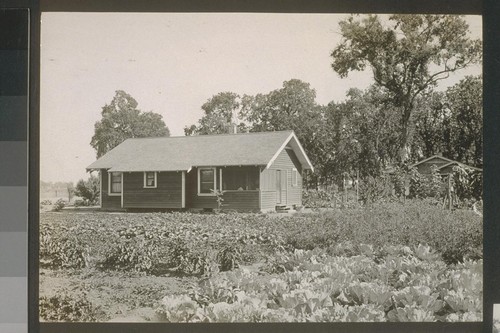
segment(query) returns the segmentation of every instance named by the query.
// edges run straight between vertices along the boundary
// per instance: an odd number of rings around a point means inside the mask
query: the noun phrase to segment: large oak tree
[[[240,97],[238,94],[230,92],[222,92],[213,96],[204,103],[201,107],[203,111],[203,116],[199,119],[198,123],[184,128],[185,135],[196,135],[219,134],[223,134],[228,133],[229,129],[228,127],[238,122],[237,116],[240,106]],[[244,124],[240,124],[240,130],[242,125]]]
[[[91,140],[91,145],[96,151],[97,159],[124,141],[129,138],[154,137],[169,136],[170,133],[163,120],[161,115],[153,112],[142,112],[137,108],[138,103],[132,96],[121,90],[117,90],[110,104],[106,104],[102,109],[102,116],[101,120],[95,123],[95,132]]]
[[[404,161],[408,155],[410,140],[410,121],[417,97],[435,87],[439,81],[448,77],[450,73],[460,70],[481,60],[482,44],[480,40],[470,39],[468,25],[462,17],[449,15],[391,15],[386,27],[377,15],[371,15],[359,19],[353,16],[340,22],[342,41],[331,53],[333,59],[332,68],[342,77],[346,77],[350,71],[360,71],[371,68],[376,85],[380,86],[390,98],[394,107],[401,113],[400,146],[400,160]]]

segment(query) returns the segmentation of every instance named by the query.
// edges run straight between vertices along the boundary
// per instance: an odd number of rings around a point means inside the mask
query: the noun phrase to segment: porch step
[[[288,207],[285,205],[276,205],[275,208],[277,212],[288,212],[289,209],[290,211],[290,207]]]

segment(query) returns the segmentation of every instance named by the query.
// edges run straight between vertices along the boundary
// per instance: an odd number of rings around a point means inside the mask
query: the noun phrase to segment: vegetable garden
[[[363,321],[482,321],[482,218],[468,210],[446,211],[423,200],[409,200],[403,205],[397,202],[378,203],[369,207],[322,211],[292,215],[270,214],[114,213],[47,212],[40,215],[40,319],[48,321],[104,321],[130,316],[145,320],[176,322],[260,322]],[[99,298],[107,292],[109,298]]]

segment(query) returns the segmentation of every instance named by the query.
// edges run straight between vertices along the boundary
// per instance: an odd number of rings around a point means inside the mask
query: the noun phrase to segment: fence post
[[[359,201],[359,170],[357,170],[356,179],[356,205]]]
[[[448,174],[448,186],[447,190],[448,202],[448,209],[451,210],[452,208],[452,204],[451,187],[451,174]]]

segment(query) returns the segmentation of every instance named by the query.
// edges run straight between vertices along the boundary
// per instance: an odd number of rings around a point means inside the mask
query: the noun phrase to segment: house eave
[[[300,142],[293,131],[277,151],[271,159],[266,165],[266,169],[269,169],[281,152],[286,148],[289,143],[291,143],[293,151],[295,152],[301,164],[303,169],[308,169],[314,172],[314,168]]]

